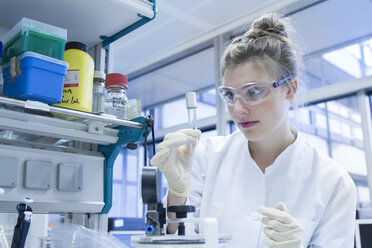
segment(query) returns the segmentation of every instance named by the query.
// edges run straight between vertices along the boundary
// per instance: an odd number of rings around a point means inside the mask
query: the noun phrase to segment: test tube
[[[185,94],[186,100],[186,107],[188,111],[188,122],[189,128],[193,129],[197,129],[197,125],[196,110],[197,106],[196,105],[196,93],[194,92],[188,92]],[[193,145],[190,144],[190,151],[193,150]],[[195,154],[198,154],[198,150],[196,148],[195,150]],[[197,148],[198,142],[198,140],[195,145]]]
[[[188,121],[189,127],[193,129],[197,129],[196,109],[197,108],[196,103],[196,93],[194,92],[188,92],[185,94],[186,100],[186,107],[188,111]]]

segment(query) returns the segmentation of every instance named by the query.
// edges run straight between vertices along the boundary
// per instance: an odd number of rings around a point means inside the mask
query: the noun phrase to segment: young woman
[[[168,180],[169,190],[167,198],[167,205],[191,204],[197,207],[197,215],[201,217],[215,217],[218,221],[220,233],[233,233],[233,240],[230,247],[266,247],[283,247],[290,248],[307,247],[344,248],[353,247],[355,208],[356,204],[355,187],[347,172],[332,159],[320,153],[304,141],[301,134],[289,124],[288,115],[290,101],[294,99],[298,88],[298,73],[300,65],[300,54],[287,35],[288,24],[285,19],[273,14],[267,14],[254,21],[249,30],[243,35],[233,40],[226,50],[221,60],[224,85],[219,88],[219,92],[227,104],[229,112],[239,130],[230,135],[210,138],[197,145],[197,154],[194,154],[195,145],[200,135],[200,130],[184,130],[167,134],[158,147],[158,153],[152,158],[151,163],[162,171]],[[169,224],[168,232],[174,233],[177,226]]]

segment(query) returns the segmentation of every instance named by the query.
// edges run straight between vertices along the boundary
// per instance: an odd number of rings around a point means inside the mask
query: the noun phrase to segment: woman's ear
[[[287,90],[286,99],[289,100],[293,100],[297,92],[298,88],[298,83],[296,78],[295,78],[293,79],[292,79],[288,85]]]

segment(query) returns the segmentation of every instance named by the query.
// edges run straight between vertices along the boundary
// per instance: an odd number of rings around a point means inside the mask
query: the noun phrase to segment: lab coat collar
[[[298,132],[296,128],[292,127],[291,126],[291,131],[295,136],[296,138],[294,142],[288,146],[285,150],[281,152],[271,165],[265,169],[265,172],[269,171],[273,171],[277,169],[277,168],[284,169],[283,167],[289,166],[289,165],[294,159],[294,158],[298,152],[299,151],[296,151],[300,145],[302,141],[302,134]],[[257,169],[261,171],[261,170],[255,161],[252,157],[248,148],[248,141],[246,141],[246,149],[248,152],[249,158],[253,163],[253,165],[258,168]],[[243,135],[242,132],[241,135]]]

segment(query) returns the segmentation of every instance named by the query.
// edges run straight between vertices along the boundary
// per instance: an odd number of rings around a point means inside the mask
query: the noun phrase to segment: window
[[[357,184],[357,193],[358,207],[361,208],[366,207],[370,207],[370,199],[369,188],[366,186],[358,186]]]
[[[305,72],[306,76],[305,81],[309,82],[307,86],[309,88],[317,88],[328,84],[332,84],[352,79],[363,77],[372,74],[372,38],[371,38],[337,49],[335,49],[325,53],[311,56],[305,58],[304,63],[306,71]]]
[[[295,126],[305,133],[305,139],[323,153],[327,154],[334,159],[350,173],[361,175],[366,175],[366,168],[365,153],[363,145],[363,141],[359,109],[356,96],[344,98],[302,108],[296,111],[291,111],[290,117]]]
[[[142,145],[138,145],[138,148],[135,150],[130,150],[126,148],[121,151],[118,156],[115,162],[113,170],[113,204],[109,214],[110,217],[143,218],[143,207],[140,200],[141,196],[139,186],[139,178],[140,170],[143,165],[144,161],[144,149]]]

